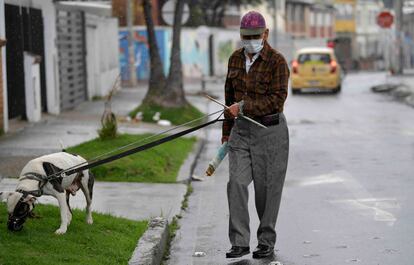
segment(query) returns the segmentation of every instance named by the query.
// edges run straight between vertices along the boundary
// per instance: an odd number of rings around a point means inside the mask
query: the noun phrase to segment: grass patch
[[[163,258],[162,264],[164,265],[166,262],[170,257],[171,247],[171,245],[176,235],[177,230],[179,230],[180,226],[178,220],[182,218],[182,214],[176,214],[178,215],[174,216],[171,222],[168,226],[168,236],[167,245],[164,253]],[[189,197],[193,192],[193,188],[190,182],[188,185],[187,183],[187,189],[186,193],[182,202],[181,210],[184,211],[188,208],[188,203]]]
[[[193,188],[190,182],[187,186],[187,190],[183,200],[182,203],[181,209],[184,210],[186,210],[188,207],[188,203],[189,197],[193,192]]]
[[[168,260],[170,257],[170,253],[172,241],[173,241],[176,235],[177,230],[181,229],[180,228],[177,217],[173,217],[172,221],[168,225],[168,236],[166,248],[164,253],[162,262],[160,263],[163,265],[165,265]]]
[[[99,101],[103,99],[103,97],[102,96],[98,96],[96,95],[92,97],[92,101]]]
[[[179,125],[198,118],[202,117],[204,114],[199,110],[195,107],[190,104],[183,107],[173,108],[166,108],[161,106],[144,103],[129,113],[130,118],[134,118],[138,112],[143,112],[143,121],[155,123],[152,118],[156,112],[160,112],[160,119],[168,120],[175,125]]]
[[[86,264],[90,265],[99,264],[126,264],[132,255],[134,249],[138,240],[146,230],[147,225],[147,221],[134,221],[103,214],[93,213],[94,221],[93,225],[85,224],[85,211],[74,210],[72,222],[66,234],[59,236],[54,234],[55,229],[59,228],[60,222],[59,210],[56,206],[40,205],[36,206],[35,212],[41,218],[28,219],[22,231],[18,232],[11,232],[7,230],[6,223],[7,210],[5,203],[0,203],[0,264],[6,265],[45,264],[43,265],[68,264]]]
[[[92,169],[97,180],[106,181],[129,182],[169,183],[175,183],[180,167],[191,151],[197,138],[193,137],[191,138],[180,138],[153,148],[140,152]],[[67,149],[70,152],[78,154],[88,160],[102,154],[121,146],[143,139],[151,135],[147,134],[138,135],[122,134],[113,139],[107,140],[95,139]]]
[[[118,134],[117,131],[118,127],[117,126],[117,122],[116,118],[114,114],[110,112],[108,113],[105,111],[104,115],[101,121],[101,129],[98,130],[98,134],[100,139],[105,140],[110,140],[116,138],[117,134]]]

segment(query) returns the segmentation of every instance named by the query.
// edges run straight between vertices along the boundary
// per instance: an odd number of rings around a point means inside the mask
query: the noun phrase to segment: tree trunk
[[[218,14],[216,18],[216,22],[215,23],[217,27],[223,27],[224,23],[223,22],[224,15],[226,11],[226,8],[223,6],[219,8]]]
[[[183,78],[181,56],[180,42],[181,28],[182,28],[181,24],[184,7],[186,0],[177,0],[174,15],[173,35],[172,44],[171,56],[170,61],[171,62],[168,80],[165,87],[165,93],[166,97],[163,105],[174,107],[184,106],[187,104],[183,87]]]
[[[128,38],[128,51],[129,55],[128,62],[130,76],[129,79],[129,86],[131,87],[135,87],[137,83],[136,73],[135,62],[134,43],[133,16],[133,10],[135,6],[133,0],[128,0],[126,6],[127,16]]]
[[[143,5],[144,13],[147,29],[147,36],[149,46],[150,60],[150,72],[149,85],[147,93],[144,99],[144,102],[151,104],[151,103],[162,104],[162,98],[164,90],[166,83],[166,78],[164,74],[163,67],[156,40],[155,33],[155,28],[152,15],[152,7],[151,0],[143,0]]]

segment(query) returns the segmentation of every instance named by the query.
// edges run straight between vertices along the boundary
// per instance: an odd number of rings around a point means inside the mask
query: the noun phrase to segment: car
[[[335,56],[333,48],[316,47],[312,48],[305,48],[298,50],[292,62],[291,88],[293,95],[305,91],[330,91],[334,93],[337,93],[341,91],[341,83],[342,77],[341,68]]]

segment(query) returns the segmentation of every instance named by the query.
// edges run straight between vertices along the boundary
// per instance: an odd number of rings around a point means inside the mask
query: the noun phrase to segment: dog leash
[[[250,118],[246,116],[241,113],[237,114],[242,118],[245,119],[250,122],[256,125],[265,129],[267,129],[267,127],[251,118]],[[230,107],[213,98],[207,94],[205,94],[205,97],[210,100],[223,107],[227,110],[231,109],[230,108]]]
[[[96,167],[100,165],[108,163],[122,158],[131,155],[154,147],[173,140],[208,126],[213,124],[217,122],[227,120],[225,119],[219,119],[225,111],[221,110],[206,115],[200,118],[195,119],[167,130],[130,144],[121,147],[96,157],[90,161],[87,161],[71,167],[67,169],[54,173],[46,177],[47,180],[50,181],[63,175],[69,175],[80,172],[84,170]],[[217,114],[222,113],[215,119],[190,128],[185,130],[162,138],[127,150],[122,152],[102,159],[97,159],[120,150],[126,149],[126,148],[147,140],[153,138],[195,122],[209,117]]]

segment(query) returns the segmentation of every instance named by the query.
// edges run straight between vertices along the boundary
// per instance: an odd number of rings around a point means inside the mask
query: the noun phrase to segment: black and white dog
[[[87,170],[74,174],[68,176],[64,175],[49,181],[45,177],[86,162],[82,157],[64,152],[60,152],[39,157],[28,162],[21,172],[18,184],[15,192],[6,192],[0,193],[0,201],[7,200],[8,220],[8,229],[14,231],[18,231],[22,229],[24,223],[33,210],[36,197],[43,195],[50,195],[56,198],[60,207],[61,223],[60,227],[54,232],[57,234],[63,234],[67,232],[67,227],[70,223],[72,218],[72,213],[69,204],[69,195],[75,195],[77,190],[81,189],[86,199],[86,221],[89,225],[93,223],[91,208],[94,179],[93,175]]]

